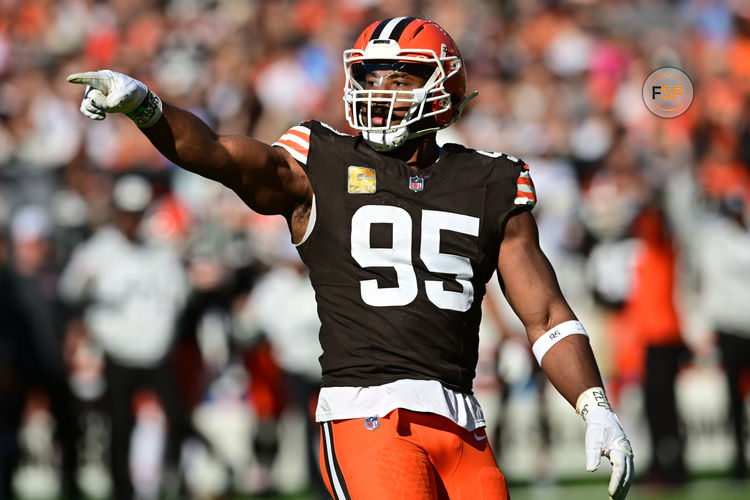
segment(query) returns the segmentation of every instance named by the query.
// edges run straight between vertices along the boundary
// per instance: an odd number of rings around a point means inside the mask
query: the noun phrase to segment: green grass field
[[[626,500],[750,500],[750,482],[741,483],[723,479],[710,478],[712,479],[694,479],[683,486],[675,487],[659,487],[637,484],[632,487]],[[510,487],[511,500],[607,500],[606,483],[602,482],[587,482],[583,484],[571,484],[540,486],[519,485]],[[270,497],[263,497],[275,500],[306,500],[311,497],[306,494],[301,494]],[[249,499],[255,497],[233,497],[232,500]]]
[[[721,479],[705,479],[692,481],[681,487],[654,487],[642,485],[634,485],[627,497],[628,500],[750,500],[750,483],[739,483]],[[511,500],[606,500],[606,484],[601,484],[593,484],[541,487],[523,487],[511,488]]]

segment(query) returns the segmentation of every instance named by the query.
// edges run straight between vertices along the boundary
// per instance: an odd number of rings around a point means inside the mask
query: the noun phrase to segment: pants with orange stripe
[[[364,418],[329,421],[321,423],[321,469],[327,489],[335,500],[445,499],[458,500],[509,500],[509,494],[504,476],[499,469],[483,428],[469,432],[443,416],[398,409],[366,425]]]

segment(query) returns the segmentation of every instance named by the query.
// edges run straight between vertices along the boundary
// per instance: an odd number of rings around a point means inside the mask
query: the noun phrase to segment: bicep
[[[498,272],[502,280],[504,291],[509,303],[524,325],[531,342],[555,325],[575,318],[574,314],[562,295],[555,273],[549,261],[540,248],[536,223],[530,212],[525,210],[510,217],[505,226],[498,256]]]
[[[311,198],[311,187],[306,174],[297,161],[285,150],[260,142],[248,137],[236,136],[223,136],[217,139],[227,154],[228,169],[231,173],[229,179],[223,183],[235,191],[242,200],[252,209],[262,214],[280,214],[289,216],[296,207]]]

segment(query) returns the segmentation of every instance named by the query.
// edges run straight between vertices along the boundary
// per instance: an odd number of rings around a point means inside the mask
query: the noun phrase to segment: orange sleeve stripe
[[[519,177],[517,181],[517,184],[520,184],[532,186],[533,184],[532,179],[528,177]]]
[[[536,200],[536,196],[532,193],[517,191],[516,197],[522,197],[527,198],[531,200]]]
[[[294,150],[307,157],[309,150],[309,146],[307,147],[302,146],[290,140],[286,139],[280,139],[277,143]]]
[[[309,131],[308,133],[304,133],[298,130],[294,129],[290,129],[284,135],[288,134],[292,134],[309,143],[310,137]]]

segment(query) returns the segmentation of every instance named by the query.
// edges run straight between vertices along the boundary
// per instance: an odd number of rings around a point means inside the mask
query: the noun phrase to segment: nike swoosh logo
[[[487,436],[485,435],[480,435],[475,432],[474,434],[474,438],[478,441],[481,441],[487,439]]]

